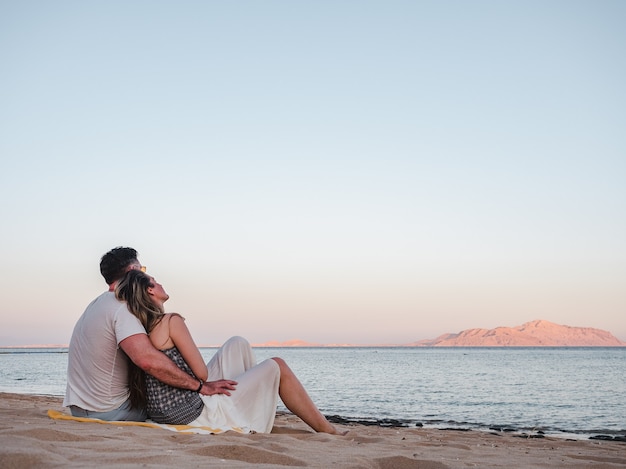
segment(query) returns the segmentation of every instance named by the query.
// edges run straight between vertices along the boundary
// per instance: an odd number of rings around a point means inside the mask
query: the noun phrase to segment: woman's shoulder
[[[179,313],[165,313],[160,320],[154,327],[149,334],[151,342],[157,350],[164,351],[172,348],[173,342],[171,338],[173,328],[175,330],[184,327],[184,319]]]
[[[188,330],[184,317],[177,313],[169,313],[166,321],[168,333],[169,337],[176,341],[175,337],[179,337],[181,333],[182,334],[186,334]]]
[[[166,313],[165,315],[165,319],[166,317],[169,322],[172,318],[179,318],[183,320],[181,321],[185,321],[185,318],[181,315],[178,313],[172,312],[174,313]]]

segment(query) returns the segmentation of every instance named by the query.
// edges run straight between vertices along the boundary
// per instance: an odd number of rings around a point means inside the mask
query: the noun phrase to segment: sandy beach
[[[230,432],[220,435],[183,434],[161,429],[50,419],[47,414],[49,409],[67,413],[59,397],[37,396],[0,393],[0,465],[3,469],[51,467],[191,467],[239,468],[252,467],[282,468],[286,467],[403,469],[410,468],[434,469],[478,467],[485,468],[511,467],[538,468],[621,468],[626,466],[626,443],[620,442],[589,440],[575,441],[553,438],[522,438],[509,434],[494,434],[486,432],[425,429],[421,428],[386,428],[357,425],[340,425],[349,432],[343,437],[312,433],[295,415],[278,414],[272,434],[242,435]]]

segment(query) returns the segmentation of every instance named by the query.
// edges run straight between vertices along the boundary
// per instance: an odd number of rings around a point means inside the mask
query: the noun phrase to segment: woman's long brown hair
[[[154,304],[151,300],[148,289],[154,287],[151,277],[139,270],[130,270],[118,284],[115,290],[116,299],[125,302],[130,312],[139,319],[148,334],[163,318],[165,313],[161,307]],[[133,408],[145,408],[147,400],[145,378],[145,373],[129,359],[129,387],[131,404]]]

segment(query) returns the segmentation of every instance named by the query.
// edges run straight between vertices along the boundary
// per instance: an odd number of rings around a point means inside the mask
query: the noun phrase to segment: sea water
[[[626,348],[476,348],[351,347],[347,348],[254,348],[259,361],[275,356],[284,358],[300,379],[324,415],[365,423],[464,429],[505,430],[579,438],[602,434],[617,436],[626,434]],[[62,396],[65,391],[67,349],[10,349],[0,349],[0,392]],[[212,348],[201,348],[207,362],[216,350]]]

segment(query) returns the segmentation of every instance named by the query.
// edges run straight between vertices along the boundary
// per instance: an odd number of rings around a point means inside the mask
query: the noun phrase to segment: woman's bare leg
[[[273,359],[279,365],[280,373],[279,396],[287,408],[296,415],[317,432],[321,432],[333,434],[341,434],[321,413],[315,405],[301,383],[283,359],[275,357]]]

